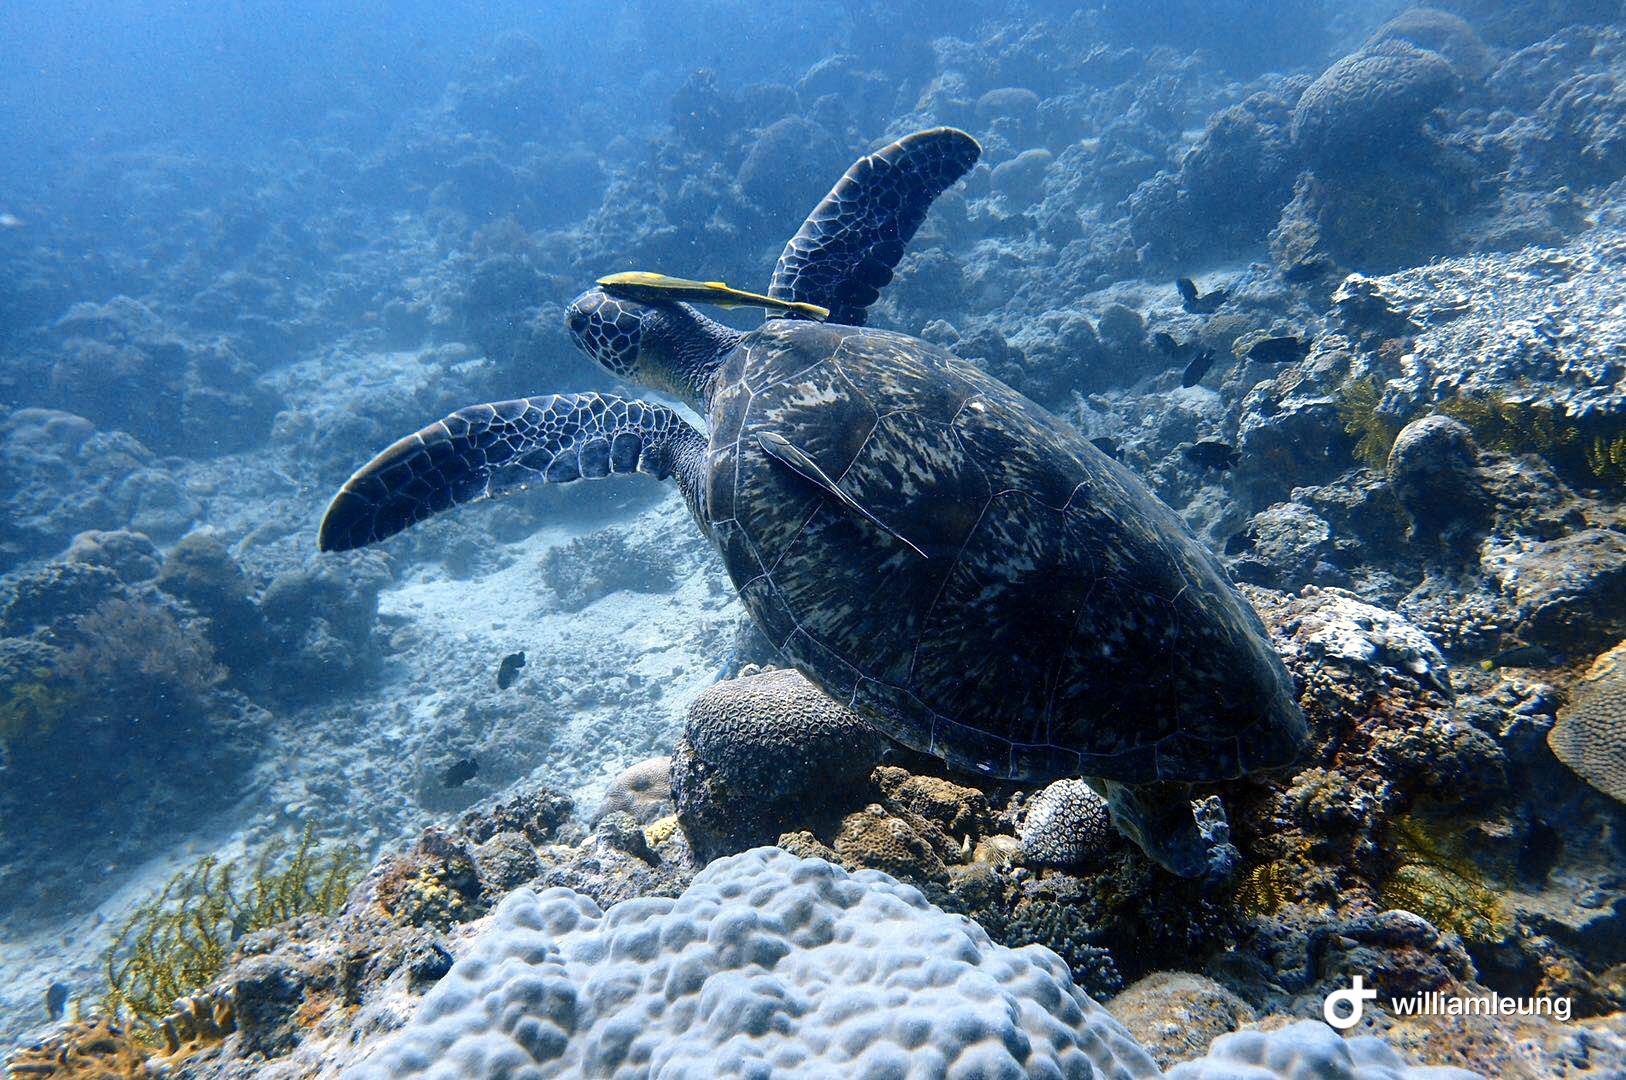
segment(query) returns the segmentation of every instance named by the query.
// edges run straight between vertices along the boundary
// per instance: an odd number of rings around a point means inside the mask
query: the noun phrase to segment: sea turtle
[[[331,552],[377,542],[445,508],[542,482],[567,482],[636,471],[675,480],[702,531],[714,542],[749,614],[794,667],[893,739],[982,777],[1043,780],[1082,775],[1103,784],[1124,829],[1169,868],[1192,876],[1216,873],[1214,844],[1165,784],[1216,781],[1292,761],[1306,735],[1292,684],[1260,621],[1213,557],[1141,482],[1064,422],[970,363],[919,339],[862,325],[934,199],[974,165],[981,147],[963,131],[941,128],[915,133],[856,161],[784,248],[768,291],[775,310],[759,329],[739,333],[664,295],[702,300],[713,287],[731,304],[751,295],[716,284],[640,274],[608,280],[574,300],[566,320],[575,342],[611,374],[675,395],[707,419],[709,436],[667,406],[591,393],[540,396],[464,408],[395,443],[358,471],[334,498],[320,527],[320,547]]]

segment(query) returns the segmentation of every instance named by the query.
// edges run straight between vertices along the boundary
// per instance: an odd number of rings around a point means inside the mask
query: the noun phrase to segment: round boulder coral
[[[1492,65],[1491,55],[1477,33],[1467,21],[1452,13],[1435,8],[1415,7],[1402,12],[1382,25],[1366,42],[1368,47],[1391,41],[1400,41],[1438,53],[1446,58],[1465,76],[1478,79],[1486,76]]]
[[[1410,521],[1414,538],[1460,536],[1481,524],[1487,516],[1489,497],[1477,472],[1477,450],[1470,431],[1460,420],[1433,414],[1410,423],[1400,431],[1388,456],[1386,470],[1391,488]]]
[[[1220,1036],[1204,1058],[1175,1065],[1167,1074],[1169,1080],[1479,1080],[1477,1074],[1451,1067],[1413,1067],[1401,1055],[1375,1036],[1344,1039],[1327,1024],[1307,1019],[1269,1032],[1252,1030]]]
[[[1056,781],[1045,788],[1030,802],[1018,832],[1024,859],[1030,863],[1067,867],[1085,865],[1103,852],[1114,834],[1106,800],[1083,780],[1075,778]]]
[[[671,802],[671,757],[659,756],[637,763],[622,771],[611,783],[599,808],[594,815],[595,822],[617,812],[629,814],[641,824],[647,824],[664,814]]]
[[[859,717],[823,694],[798,672],[784,668],[720,682],[707,689],[690,707],[685,733],[672,760],[671,783],[679,818],[697,854],[707,859],[775,840],[781,833],[852,809],[852,794],[863,788],[882,750],[884,741]]]
[[[1317,163],[1347,162],[1386,147],[1391,151],[1419,128],[1424,118],[1456,92],[1459,80],[1450,62],[1439,54],[1399,41],[1387,41],[1347,56],[1332,65],[1304,92],[1295,109],[1291,128],[1294,142]]]

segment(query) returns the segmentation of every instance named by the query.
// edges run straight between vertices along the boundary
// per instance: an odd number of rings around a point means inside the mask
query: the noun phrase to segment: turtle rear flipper
[[[816,305],[830,310],[829,321],[850,325],[863,325],[867,307],[876,300],[935,199],[976,164],[982,149],[974,138],[957,129],[944,127],[913,133],[854,163],[787,244],[775,269],[768,295],[779,300]]]
[[[560,483],[640,472],[663,479],[676,473],[687,497],[692,498],[706,447],[706,437],[665,406],[590,393],[533,397],[466,407],[394,443],[353,475],[329,504],[318,534],[322,551],[342,551],[378,542],[442,510],[544,482]]]
[[[1180,784],[1127,785],[1109,780],[1101,781],[1114,826],[1163,868],[1181,877],[1197,879],[1214,888],[1230,882],[1240,857],[1230,838],[1230,829],[1222,803],[1215,796],[1193,799],[1189,788]]]

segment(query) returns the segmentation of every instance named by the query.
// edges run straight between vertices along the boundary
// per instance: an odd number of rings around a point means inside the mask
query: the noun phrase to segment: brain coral
[[[861,718],[825,695],[793,669],[778,669],[720,682],[704,691],[690,707],[684,734],[673,757],[670,780],[677,813],[696,852],[706,859],[771,842],[787,829],[802,828],[821,816],[839,816],[851,807],[849,796],[866,783],[884,742]]]
[[[1590,784],[1620,802],[1626,802],[1626,640],[1599,657],[1577,687],[1569,704],[1559,712],[1557,722],[1548,735],[1548,743],[1556,756]]]
[[[640,824],[646,824],[660,816],[671,801],[671,757],[661,756],[641,761],[623,770],[610,784],[603,801],[594,815],[594,821],[600,820],[615,812],[630,813]]]
[[[1484,77],[1492,65],[1492,57],[1479,36],[1468,22],[1454,14],[1434,8],[1416,7],[1402,12],[1381,26],[1367,41],[1368,47],[1387,41],[1403,41],[1424,49],[1431,50],[1444,56],[1463,74],[1476,78]]]
[[[1167,1074],[1169,1080],[1475,1080],[1477,1074],[1451,1067],[1410,1067],[1403,1057],[1376,1037],[1368,1036],[1343,1039],[1323,1022],[1302,1021],[1271,1031],[1244,1031],[1218,1037],[1206,1057],[1174,1066]]]
[[[1345,161],[1381,147],[1394,148],[1410,132],[1415,132],[1426,115],[1453,95],[1459,83],[1451,63],[1439,54],[1398,41],[1386,41],[1344,57],[1326,70],[1304,93],[1295,108],[1292,125],[1292,139],[1318,163]]]
[[[468,1079],[578,1075],[667,1078],[782,1075],[803,1078],[874,1076],[1152,1078],[1159,1069],[1121,1025],[1073,984],[1061,959],[1042,947],[1004,948],[973,923],[931,907],[918,891],[874,870],[849,874],[821,860],[797,858],[777,848],[760,848],[712,863],[678,899],[641,898],[604,911],[571,889],[518,890],[504,899],[480,937],[424,1000],[416,1016],[348,1075],[356,1078],[421,1076]]]

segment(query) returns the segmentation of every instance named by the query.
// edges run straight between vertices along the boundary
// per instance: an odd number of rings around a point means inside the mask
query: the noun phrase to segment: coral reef
[[[245,669],[255,666],[263,656],[266,645],[261,613],[254,604],[254,588],[222,538],[211,532],[199,531],[187,534],[166,552],[154,583],[160,590],[181,600],[208,621],[208,636],[216,654],[228,667]]]
[[[1405,336],[1407,363],[1382,385],[1382,411],[1394,417],[1455,397],[1549,410],[1569,425],[1619,415],[1623,406],[1621,381],[1613,375],[1610,342],[1619,339],[1619,316],[1594,299],[1620,293],[1626,261],[1621,255],[1626,238],[1611,230],[1596,230],[1559,249],[1532,249],[1510,254],[1473,255],[1438,261],[1377,279],[1354,274],[1338,287],[1334,308],[1353,331],[1385,338]],[[1585,318],[1572,318],[1575,311],[1597,312]]]
[[[81,562],[58,562],[6,580],[0,588],[0,774],[0,876],[13,898],[7,914],[24,919],[48,914],[61,900],[56,893],[74,879],[55,872],[88,858],[123,859],[171,836],[172,830],[230,804],[263,732],[264,713],[227,688],[208,638],[187,614],[149,586],[128,587],[108,568]],[[115,800],[121,813],[109,817],[104,808]],[[42,819],[37,810],[42,804],[54,809]]]
[[[374,553],[363,553],[340,561],[311,558],[302,566],[283,571],[272,579],[258,599],[259,618],[267,638],[278,644],[266,657],[258,673],[273,695],[285,701],[300,702],[332,693],[336,688],[355,684],[375,670],[382,656],[377,633],[379,594],[392,579],[386,562]]]
[[[570,888],[600,907],[680,895],[707,857],[774,842],[854,869],[884,867],[1004,946],[1045,945],[1082,989],[1112,1003],[1158,1065],[1198,1075],[1403,1074],[1370,1044],[1291,1026],[1357,972],[1393,988],[1569,997],[1576,1019],[1396,1017],[1375,1003],[1362,1030],[1417,1058],[1500,1076],[1609,1075],[1626,1057],[1616,656],[1626,631],[1620,295],[1626,290],[1626,41],[1615,0],[1441,0],[1438,9],[1199,1],[937,5],[846,0],[814,20],[742,4],[510,13],[527,31],[491,40],[481,18],[442,33],[306,35],[326,69],[376,75],[316,89],[256,34],[256,57],[278,76],[213,129],[205,107],[175,129],[147,94],[138,124],[113,96],[90,128],[51,108],[23,117],[0,227],[0,843],[6,937],[0,1035],[33,1043],[12,1064],[63,1075],[334,1075],[411,1016],[514,889]],[[748,700],[732,682],[701,698],[681,746],[674,719],[715,676],[785,661],[749,631],[713,557],[695,537],[635,524],[629,510],[682,513],[655,485],[539,491],[362,556],[310,558],[322,494],[393,437],[465,402],[606,385],[569,347],[561,306],[599,275],[632,265],[762,287],[786,236],[853,157],[905,132],[946,122],[980,139],[985,162],[935,209],[870,321],[940,342],[1073,422],[1151,484],[1246,585],[1291,664],[1315,739],[1295,768],[1217,787],[1239,863],[1234,887],[1205,893],[1171,877],[1086,810],[1075,825],[1052,798],[944,774],[790,688]],[[39,1028],[41,990],[54,982],[86,994],[119,896],[149,894],[181,859],[318,816],[386,855],[339,910],[216,938],[226,957],[212,984],[158,990],[143,1024]],[[200,101],[233,72],[230,33],[192,71]],[[1237,448],[1234,469],[1194,471],[1178,448],[1209,439]],[[1293,334],[1309,355],[1277,367],[1248,357],[1249,342]],[[1176,276],[1223,300],[1206,314],[1181,303]],[[524,649],[525,677],[499,692],[497,659]],[[1210,348],[1218,359],[1194,387],[1180,386],[1184,364]],[[646,947],[608,911],[601,939]],[[444,767],[466,757],[479,776],[448,788]]]
[[[0,568],[9,568],[26,559],[54,554],[81,530],[134,528],[164,540],[180,534],[198,516],[200,506],[158,469],[151,451],[128,433],[98,431],[91,422],[78,415],[44,408],[23,408],[0,417],[0,470],[7,479],[0,493],[7,511],[0,520]]]
[[[624,530],[612,528],[573,540],[559,548],[550,549],[544,558],[544,577],[557,597],[561,611],[575,612],[610,594],[623,589],[641,592],[667,592],[673,587],[676,570],[669,551],[651,546],[633,548]]]

